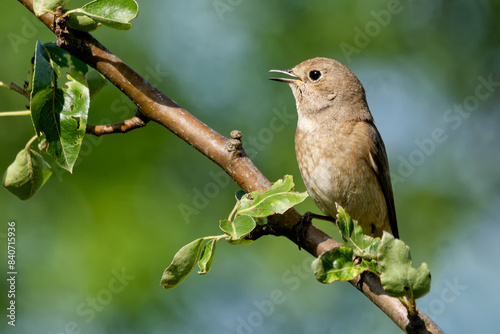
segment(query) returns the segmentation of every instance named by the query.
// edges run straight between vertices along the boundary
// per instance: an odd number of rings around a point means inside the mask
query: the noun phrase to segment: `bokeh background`
[[[448,333],[481,333],[496,327],[497,300],[500,296],[495,279],[500,273],[495,259],[499,246],[500,85],[499,4],[495,1],[444,0],[355,2],[351,1],[168,1],[139,1],[140,13],[129,32],[101,28],[93,34],[128,64],[205,123],[226,136],[234,129],[242,130],[244,144],[258,166],[271,181],[292,173],[299,191],[305,190],[296,164],[293,143],[296,119],[295,104],[289,87],[267,80],[271,68],[290,68],[309,57],[322,56],[335,58],[349,66],[362,81],[377,125],[385,141],[390,161],[401,237],[411,246],[415,266],[427,261],[433,276],[432,291],[417,303]],[[365,333],[398,333],[400,329],[349,284],[319,285],[310,270],[311,257],[284,238],[267,237],[245,247],[220,243],[209,276],[190,275],[177,289],[165,290],[159,286],[161,274],[179,248],[198,237],[219,234],[218,222],[232,210],[236,188],[213,163],[159,125],[153,123],[124,135],[86,137],[73,175],[54,167],[54,175],[33,199],[24,202],[0,189],[1,333]],[[51,42],[56,38],[15,0],[3,1],[0,25],[0,81],[21,84],[26,80],[36,40]],[[29,117],[0,117],[0,169],[3,173],[34,133]],[[134,107],[115,87],[109,86],[91,102],[90,124],[118,122],[133,115]],[[17,327],[7,326],[6,238],[8,220],[17,222]],[[16,93],[0,89],[1,111],[23,110],[27,101]],[[318,211],[310,198],[297,209]],[[327,223],[317,222],[325,231],[334,232]],[[69,9],[85,2],[72,0]]]

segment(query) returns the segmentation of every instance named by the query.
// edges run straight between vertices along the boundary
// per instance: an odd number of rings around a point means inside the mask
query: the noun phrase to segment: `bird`
[[[287,75],[291,78],[272,77],[268,79],[286,83],[290,86],[296,101],[298,117],[295,138],[295,148],[297,161],[302,178],[309,194],[319,209],[328,217],[337,217],[337,202],[361,227],[364,234],[374,237],[381,237],[384,231],[391,233],[394,237],[399,238],[393,191],[391,183],[388,160],[384,143],[368,106],[364,89],[360,81],[350,69],[337,60],[321,57],[317,57],[305,61],[288,70],[273,70],[269,71]]]

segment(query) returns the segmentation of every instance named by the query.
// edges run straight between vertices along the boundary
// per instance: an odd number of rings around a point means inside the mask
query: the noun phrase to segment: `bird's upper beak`
[[[273,77],[268,79],[271,80],[277,81],[281,82],[292,83],[303,81],[295,75],[292,70],[286,70],[272,69],[274,70],[270,70],[270,72],[282,73],[290,76],[297,79],[287,78],[275,78]]]

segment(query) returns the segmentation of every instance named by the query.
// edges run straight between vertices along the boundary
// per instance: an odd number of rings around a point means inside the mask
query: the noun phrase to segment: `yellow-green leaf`
[[[273,184],[271,188],[263,192],[257,191],[253,192],[242,197],[237,210],[237,215],[247,215],[256,218],[262,218],[267,217],[273,214],[282,214],[290,208],[306,199],[308,195],[306,192],[301,193],[293,192],[294,185],[292,176],[286,175],[284,178],[277,181]]]
[[[31,149],[22,149],[17,155],[15,160],[7,169],[3,177],[3,186],[10,192],[22,200],[26,200],[32,197],[44,184],[52,174],[52,168],[48,165],[40,154]]]
[[[138,15],[138,4],[133,0],[96,0],[88,3],[81,8],[74,10],[87,16],[96,22],[118,30],[126,30],[130,29],[132,25],[129,22]]]
[[[395,297],[401,297],[405,296],[411,300],[422,297],[430,291],[431,277],[430,271],[426,263],[422,263],[418,269],[412,267],[411,253],[408,247],[403,241],[396,239],[388,233],[384,232],[379,250],[378,260],[382,270],[381,278],[381,282],[388,295]]]
[[[169,289],[174,287],[181,283],[189,274],[192,270],[197,262],[204,240],[204,238],[199,238],[186,245],[179,250],[175,255],[170,265],[166,268],[164,272],[160,283],[164,288]]]

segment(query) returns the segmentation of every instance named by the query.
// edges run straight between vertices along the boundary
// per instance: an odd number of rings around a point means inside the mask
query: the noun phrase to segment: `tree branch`
[[[56,34],[58,45],[97,70],[116,86],[134,102],[145,117],[162,125],[195,148],[222,168],[246,192],[268,189],[271,184],[252,162],[238,143],[238,134],[234,132],[231,139],[226,138],[213,130],[178,105],[133,70],[89,34],[84,32],[71,30],[66,27],[64,19],[47,13],[38,18]],[[389,297],[383,289],[377,276],[368,273],[364,275],[362,285],[359,276],[350,282],[393,320],[405,333],[442,333],[438,326],[427,316],[421,312],[410,319],[406,309],[397,298]],[[309,225],[301,238],[297,237],[296,227],[301,215],[293,208],[283,214],[271,217],[268,224],[260,227],[253,234],[254,239],[264,235],[285,236],[316,257],[328,250],[341,245],[313,225]],[[33,12],[32,0],[17,0],[29,10]]]

